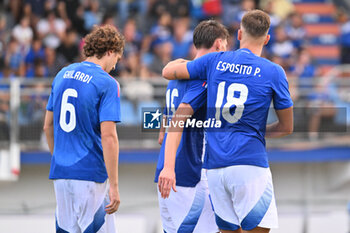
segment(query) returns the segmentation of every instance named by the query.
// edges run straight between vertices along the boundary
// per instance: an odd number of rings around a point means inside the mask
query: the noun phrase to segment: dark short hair
[[[212,47],[216,39],[220,38],[223,39],[228,39],[229,35],[228,31],[225,26],[218,22],[214,20],[205,20],[207,21],[202,21],[195,29],[193,35],[193,42],[195,46],[198,50],[200,48],[204,48],[208,49]]]
[[[95,56],[99,59],[103,57],[108,51],[110,51],[122,54],[124,48],[125,40],[123,36],[114,26],[110,25],[105,25],[103,26],[98,26],[94,28],[92,32],[87,35],[84,39],[84,45],[83,49],[85,57],[90,57]]]
[[[247,33],[251,36],[255,38],[258,38],[262,36],[266,35],[270,27],[270,18],[268,14],[260,10],[252,10],[250,11],[249,11],[244,15],[242,19],[241,24]]]

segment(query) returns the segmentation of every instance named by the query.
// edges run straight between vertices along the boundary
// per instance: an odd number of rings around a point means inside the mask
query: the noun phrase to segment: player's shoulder
[[[58,81],[62,80],[66,72],[70,70],[74,70],[77,66],[80,63],[73,63],[64,67],[59,71],[58,72],[55,77],[53,81],[53,83],[60,82]]]
[[[118,81],[107,73],[102,76],[96,77],[94,84],[95,84],[94,86],[99,94],[102,95],[108,94],[109,95],[113,93],[117,94],[118,97],[120,97],[120,86]]]
[[[176,89],[177,89],[177,91],[182,93],[186,88],[187,82],[191,81],[189,80],[171,80],[169,82],[168,81],[167,90]]]
[[[79,62],[75,63],[72,63],[64,67],[62,70],[72,70],[77,69],[80,65],[81,67],[81,63]]]
[[[229,53],[233,51],[220,51],[218,52],[213,52],[209,53],[212,58],[216,58],[221,57],[221,56],[231,54]]]
[[[274,81],[272,82],[279,82],[280,80],[287,79],[287,77],[285,71],[282,66],[269,60],[265,58],[262,58],[266,65],[266,67],[264,67],[265,72],[268,72],[269,74],[270,79]]]
[[[119,84],[117,80],[108,73],[101,68],[99,67],[95,67],[90,70],[91,74],[91,75],[95,76],[95,79],[93,79],[99,83],[98,85],[101,85],[105,87],[110,87],[108,86],[114,87],[118,86],[119,88]]]
[[[206,82],[207,81],[194,79],[192,80],[170,80],[167,86],[167,89],[171,89],[176,88],[179,90],[177,91],[185,91],[190,88],[197,86],[205,86]]]
[[[225,53],[227,53],[222,51],[220,52],[211,52],[204,55],[199,58],[206,59],[208,61],[210,61],[219,57]]]
[[[284,69],[278,64],[273,62],[266,58],[262,57],[258,57],[262,66],[264,66],[267,70],[276,72],[280,73],[278,72],[284,72]]]
[[[269,62],[271,67],[276,74],[278,76],[282,74],[285,75],[285,71],[282,66],[269,60],[265,58],[263,58]]]
[[[103,85],[104,89],[108,89],[110,88],[114,89],[118,89],[118,93],[120,88],[120,86],[119,82],[116,79],[106,72],[105,73],[103,77],[101,77],[101,79],[103,82],[102,87]]]
[[[177,83],[178,80],[170,80],[167,85],[167,89],[171,89],[175,87]]]
[[[176,83],[180,80],[170,80],[167,85],[168,89],[169,88],[173,86],[177,84]]]

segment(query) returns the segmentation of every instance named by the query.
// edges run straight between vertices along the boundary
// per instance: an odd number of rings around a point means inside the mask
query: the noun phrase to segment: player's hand
[[[110,186],[109,194],[110,202],[105,208],[106,213],[108,214],[112,214],[118,210],[120,203],[120,199],[118,186],[114,187]]]
[[[177,192],[176,188],[176,184],[175,171],[172,169],[163,168],[159,176],[158,183],[158,187],[161,194],[162,198],[168,198],[170,194],[171,188],[176,192]]]

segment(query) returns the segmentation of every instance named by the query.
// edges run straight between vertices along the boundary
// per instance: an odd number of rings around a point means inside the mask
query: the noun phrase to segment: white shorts
[[[208,185],[206,180],[202,180],[194,187],[186,187],[176,186],[177,192],[171,191],[168,199],[164,199],[162,198],[158,189],[158,197],[161,217],[164,231],[167,233],[215,233],[219,231],[215,221],[215,216],[209,198],[209,194]]]
[[[94,233],[115,233],[116,231],[114,221],[114,214],[110,215],[105,213],[105,206],[109,204],[108,192],[109,188],[108,180],[104,183],[98,183],[90,181],[74,180],[59,179],[54,181],[54,185],[57,205],[56,210],[56,232],[60,232],[79,233],[83,232]]]
[[[270,228],[278,228],[278,217],[273,188],[271,172],[269,168],[265,168],[254,166],[240,165],[208,170],[207,174],[211,200],[214,207],[216,222],[220,229],[225,230],[236,230],[240,228],[244,230],[251,230],[257,227]]]

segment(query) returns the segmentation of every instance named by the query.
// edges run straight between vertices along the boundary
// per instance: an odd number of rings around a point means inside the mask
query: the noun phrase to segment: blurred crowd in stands
[[[178,58],[193,59],[196,50],[192,44],[192,33],[194,28],[201,20],[213,18],[222,22],[230,31],[229,50],[238,49],[239,45],[236,36],[240,21],[245,12],[249,10],[259,8],[269,13],[271,17],[270,41],[265,50],[263,56],[281,65],[287,73],[288,77],[294,77],[305,80],[322,75],[321,70],[315,62],[308,49],[309,42],[306,38],[306,32],[302,15],[293,10],[293,4],[287,0],[210,0],[204,1],[196,0],[66,0],[4,0],[0,4],[0,79],[22,77],[29,78],[52,78],[63,67],[71,63],[81,61],[82,55],[83,37],[96,25],[112,24],[122,32],[126,40],[124,55],[112,75],[120,79],[135,77],[143,82],[161,76],[161,72],[164,65],[171,60]],[[350,19],[347,13],[340,13],[334,16],[334,21],[341,25],[341,32],[339,44],[342,52],[339,58],[339,63],[350,63]],[[299,89],[305,87],[310,84],[295,84],[291,81],[291,91],[294,98],[298,98]],[[324,96],[318,97],[316,92],[309,94],[309,99],[315,98],[328,98]],[[0,112],[6,111],[0,105]]]
[[[31,78],[36,77],[53,77],[64,65],[82,60],[81,51],[83,43],[82,38],[96,25],[111,24],[116,26],[125,35],[126,43],[124,56],[115,74],[119,77],[138,77],[144,79],[160,76],[162,68],[168,61],[181,57],[191,59],[195,55],[195,50],[192,44],[192,30],[200,20],[211,18],[219,20],[227,26],[231,35],[229,43],[230,49],[237,49],[239,45],[236,39],[236,34],[241,18],[246,11],[257,8],[263,9],[271,15],[271,40],[264,52],[264,56],[282,65],[288,73],[300,77],[312,77],[318,75],[318,69],[314,65],[307,49],[306,31],[303,25],[303,19],[300,14],[293,12],[293,6],[290,2],[281,0],[277,1],[265,0],[258,1],[250,0],[212,0],[208,1],[184,0],[121,0],[117,1],[77,0],[2,0],[0,24],[0,77],[4,78],[19,77]],[[341,61],[345,63],[350,63],[350,22],[347,14],[343,14],[337,19],[343,26],[342,54]]]

